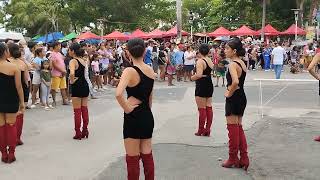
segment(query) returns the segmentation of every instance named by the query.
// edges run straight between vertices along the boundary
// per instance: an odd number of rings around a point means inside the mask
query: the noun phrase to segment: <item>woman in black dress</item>
[[[72,93],[72,101],[74,112],[75,135],[72,139],[80,140],[83,138],[88,138],[89,135],[88,126],[89,121],[88,106],[89,87],[85,77],[85,66],[87,66],[87,62],[83,58],[85,54],[85,50],[77,43],[75,43],[70,46],[68,54],[73,58],[70,62],[69,66],[70,70],[70,81]],[[81,114],[83,122],[82,131],[80,130],[81,126]]]
[[[21,72],[21,82],[23,90],[24,96],[24,100],[25,106],[27,105],[29,98],[29,96],[30,92],[28,79],[29,75],[28,67],[26,63],[22,60],[22,55],[20,47],[16,44],[12,43],[8,45],[8,46],[10,54],[11,57],[7,59],[12,63],[15,64]],[[21,138],[23,128],[24,118],[24,112],[18,112],[17,116],[16,117],[17,139],[17,145],[23,145]]]
[[[213,64],[213,63],[208,56],[208,55],[210,51],[209,46],[206,44],[201,44],[199,48],[199,50],[200,54],[196,64],[196,74],[191,77],[191,81],[196,81],[195,98],[199,113],[199,124],[198,131],[194,134],[197,136],[210,136],[211,130],[211,126],[213,118],[212,104],[213,86],[211,75],[212,70],[214,65]]]
[[[1,84],[0,93],[0,145],[0,149],[2,156],[1,161],[5,163],[11,163],[16,160],[15,155],[15,150],[17,141],[17,137],[16,118],[18,111],[19,114],[23,113],[25,108],[24,101],[24,96],[22,87],[21,82],[21,72],[19,68],[15,64],[8,62],[7,58],[9,58],[9,52],[7,47],[4,43],[0,43],[0,86]]]
[[[222,166],[228,168],[235,167],[239,167],[243,168],[247,170],[249,163],[249,159],[247,153],[247,144],[245,135],[242,126],[242,117],[243,117],[247,102],[246,96],[244,90],[244,84],[247,70],[246,63],[240,58],[245,56],[245,50],[241,42],[238,38],[232,38],[227,44],[225,50],[226,57],[231,60],[226,76],[227,82],[227,89],[225,93],[226,100],[225,107],[225,114],[227,122],[227,126],[229,139],[229,159],[222,164]],[[238,151],[240,151],[240,161],[238,155]]]
[[[165,51],[165,49],[164,45],[161,45],[159,48],[159,54],[158,63],[160,71],[160,79],[161,81],[165,81],[165,70],[166,62],[168,61],[167,54]]]
[[[128,51],[134,65],[125,69],[122,75],[116,91],[116,99],[124,111],[124,117],[123,134],[126,153],[128,180],[139,180],[139,175],[140,171],[139,162],[140,158],[142,159],[145,177],[146,180],[154,180],[154,164],[152,152],[152,137],[154,125],[154,118],[151,110],[152,102],[152,95],[155,76],[153,69],[143,62],[143,57],[145,50],[144,40],[140,39],[131,39],[127,45]],[[127,98],[126,100],[123,94],[126,89],[127,94]]]

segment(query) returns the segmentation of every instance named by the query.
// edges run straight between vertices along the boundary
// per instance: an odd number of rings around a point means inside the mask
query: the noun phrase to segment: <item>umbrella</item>
[[[51,33],[41,37],[36,40],[35,41],[35,42],[39,42],[48,43],[56,41],[63,38],[64,36],[62,33],[58,32],[53,32],[55,33]]]
[[[32,40],[36,40],[41,37],[41,35],[37,35],[33,37]]]
[[[222,27],[220,27],[214,31],[210,33],[208,33],[208,36],[211,37],[227,36],[229,36],[231,32],[227,29],[221,26]]]
[[[68,41],[76,38],[77,36],[77,34],[73,32],[67,35],[63,38],[59,40],[61,42]]]

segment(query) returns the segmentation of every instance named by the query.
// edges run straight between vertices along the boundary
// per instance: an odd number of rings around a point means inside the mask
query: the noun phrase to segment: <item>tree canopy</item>
[[[171,0],[69,0],[2,0],[2,4],[0,4],[0,24],[4,25],[6,29],[24,32],[30,36],[37,34],[43,34],[47,32],[60,31],[65,33],[82,31],[84,27],[88,27],[97,33],[99,28],[103,28],[105,33],[107,33],[117,29],[121,31],[130,31],[136,28],[140,28],[147,31],[153,30],[161,25],[165,31],[176,23],[176,2]],[[198,32],[210,31],[221,25],[233,29],[238,27],[243,24],[248,25],[255,29],[261,29],[262,9],[262,0],[183,0],[183,28],[189,31],[191,24]],[[294,15],[291,9],[298,8],[302,8],[305,19],[301,19],[305,22],[313,23],[310,20],[312,12],[319,4],[319,0],[267,0],[267,9],[266,22],[271,24],[278,29],[283,30],[291,25],[294,21]],[[198,15],[192,22],[188,20],[188,15],[190,11]]]

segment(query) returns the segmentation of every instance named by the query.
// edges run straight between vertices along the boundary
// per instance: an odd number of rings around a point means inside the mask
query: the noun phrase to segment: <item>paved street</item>
[[[224,88],[215,88],[214,99],[215,118],[211,138],[193,136],[197,126],[197,113],[194,101],[194,83],[179,83],[174,87],[167,87],[165,83],[156,83],[153,111],[155,116],[154,147],[154,152],[156,168],[156,180],[241,180],[258,179],[285,180],[300,179],[311,180],[318,179],[320,175],[319,168],[320,156],[319,152],[320,144],[313,141],[313,137],[320,134],[320,100],[318,94],[318,84],[313,82],[303,83],[269,82],[263,83],[263,100],[265,117],[261,119],[258,83],[253,78],[274,78],[273,72],[262,72],[258,71],[248,73],[246,88],[248,99],[248,105],[244,120],[244,125],[249,143],[249,155],[251,159],[251,165],[248,174],[239,169],[225,169],[220,167],[221,159],[226,159],[228,151],[227,144],[228,139],[224,114]],[[125,180],[126,172],[124,158],[124,150],[122,140],[122,112],[114,98],[114,89],[110,88],[107,92],[100,94],[99,100],[90,100],[90,136],[88,140],[76,141],[72,140],[73,132],[72,106],[60,106],[56,109],[48,112],[41,109],[27,110],[23,138],[25,145],[17,148],[17,162],[11,165],[0,164],[0,180],[7,180]],[[295,75],[284,72],[284,78],[312,79],[307,73]]]

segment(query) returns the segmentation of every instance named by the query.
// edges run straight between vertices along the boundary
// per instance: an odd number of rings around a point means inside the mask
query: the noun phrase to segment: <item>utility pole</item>
[[[265,36],[265,28],[266,14],[266,0],[263,0],[263,9],[262,22],[262,26],[261,37],[261,41],[264,42]]]
[[[297,33],[298,27],[299,13],[300,9],[292,9],[290,10],[294,11],[295,19],[295,41],[297,41],[298,37]]]
[[[317,31],[316,29],[317,33],[317,38],[316,36],[317,40],[320,40],[320,6],[319,4],[318,10],[316,15],[317,27]]]
[[[181,39],[182,35],[181,37],[182,21],[182,0],[176,0],[176,5],[177,21],[177,39]]]

